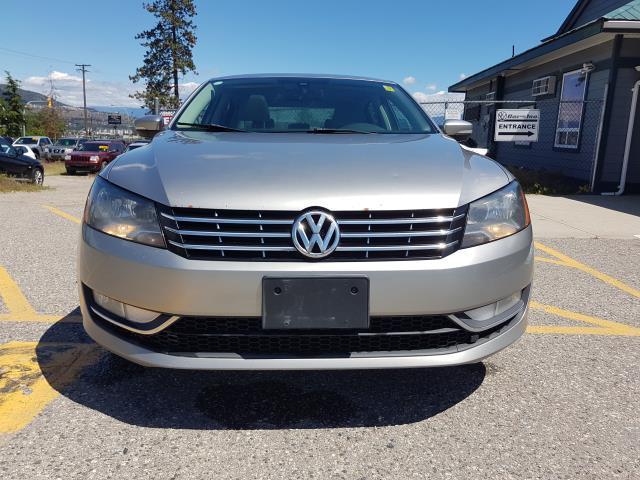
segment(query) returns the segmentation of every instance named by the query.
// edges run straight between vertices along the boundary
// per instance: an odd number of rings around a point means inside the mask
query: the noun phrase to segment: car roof
[[[300,74],[292,73],[264,73],[260,74],[253,74],[231,75],[211,78],[210,80],[222,80],[241,79],[264,78],[299,78],[324,79],[358,80],[382,83],[398,84],[396,82],[387,80],[361,76],[340,75],[334,74],[308,74],[298,73]]]

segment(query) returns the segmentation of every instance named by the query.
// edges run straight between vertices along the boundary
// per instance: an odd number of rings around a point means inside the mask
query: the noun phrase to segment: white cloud
[[[414,85],[416,82],[416,78],[413,76],[408,76],[403,79],[403,83],[408,86],[410,85]]]
[[[467,76],[465,73],[460,73],[459,78],[461,80],[463,80],[468,77]]]
[[[436,91],[437,87],[437,85],[435,84],[429,84],[424,88],[429,91]]]
[[[53,71],[48,77],[32,76],[25,78],[22,82],[22,88],[49,95],[52,80],[56,99],[61,102],[73,106],[82,106],[83,101],[82,92],[82,77],[65,72]],[[130,98],[129,95],[143,89],[144,85],[135,85],[130,82],[104,81],[93,78],[87,78],[86,87],[87,105],[135,107],[140,107],[140,101]],[[190,81],[179,84],[180,97],[187,97],[200,83]]]
[[[424,102],[429,101],[431,96],[425,93],[421,92],[416,92],[414,93],[413,94],[414,99],[419,102]]]
[[[422,92],[417,92],[413,93],[413,97],[419,102],[459,102],[465,99],[465,93],[449,93],[445,91],[438,91],[438,92],[430,94]]]

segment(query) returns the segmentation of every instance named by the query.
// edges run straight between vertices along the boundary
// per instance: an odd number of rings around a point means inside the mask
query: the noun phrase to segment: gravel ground
[[[42,361],[43,376],[60,393],[33,421],[16,433],[0,435],[0,479],[79,478],[235,479],[330,478],[360,479],[457,478],[563,478],[567,479],[640,478],[639,357],[640,337],[590,335],[527,334],[517,344],[479,364],[447,369],[334,372],[184,372],[142,368],[105,353],[69,386]],[[0,195],[0,220],[5,227],[0,232],[0,261],[38,312],[65,316],[77,307],[75,265],[78,225],[51,213],[41,205],[51,205],[79,218],[91,178],[49,177],[53,191]],[[537,302],[640,327],[640,299],[574,269],[538,262],[534,293]],[[640,240],[540,238],[540,242],[631,285],[640,286]],[[45,359],[49,342],[90,342],[77,323],[4,322],[0,326],[0,345],[14,340],[40,342],[35,356]],[[532,309],[531,325],[580,325],[575,322]]]

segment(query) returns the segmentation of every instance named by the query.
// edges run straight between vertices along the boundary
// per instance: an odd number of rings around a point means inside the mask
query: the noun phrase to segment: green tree
[[[21,135],[23,124],[24,126],[24,104],[19,93],[19,81],[13,78],[9,72],[5,70],[6,76],[6,83],[3,95],[3,102],[0,111],[1,116],[0,121],[6,134],[13,137],[17,137]]]
[[[193,61],[192,50],[196,43],[195,28],[193,21],[196,11],[193,0],[155,0],[144,4],[144,8],[156,17],[158,22],[152,29],[143,31],[135,37],[146,50],[142,66],[136,69],[135,75],[129,77],[134,84],[141,81],[145,82],[145,91],[134,93],[131,97],[140,100],[149,108],[154,108],[154,98],[158,97],[162,106],[169,108],[177,108],[180,102],[178,85],[179,75],[183,76],[190,71],[195,72],[195,66]]]

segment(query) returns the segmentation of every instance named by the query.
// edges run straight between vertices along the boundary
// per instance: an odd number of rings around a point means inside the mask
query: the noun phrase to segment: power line
[[[0,50],[10,53],[36,58],[55,61],[57,62],[70,64],[74,66],[74,62],[51,57],[42,56],[40,55],[36,55],[25,52],[9,49],[8,49],[4,47],[0,47]]]
[[[82,72],[83,92],[83,103],[84,119],[84,123],[85,135],[88,135],[87,115],[86,92],[86,87],[85,74],[89,71],[85,68],[91,66],[90,64],[76,64],[74,65],[81,68],[77,70]]]

